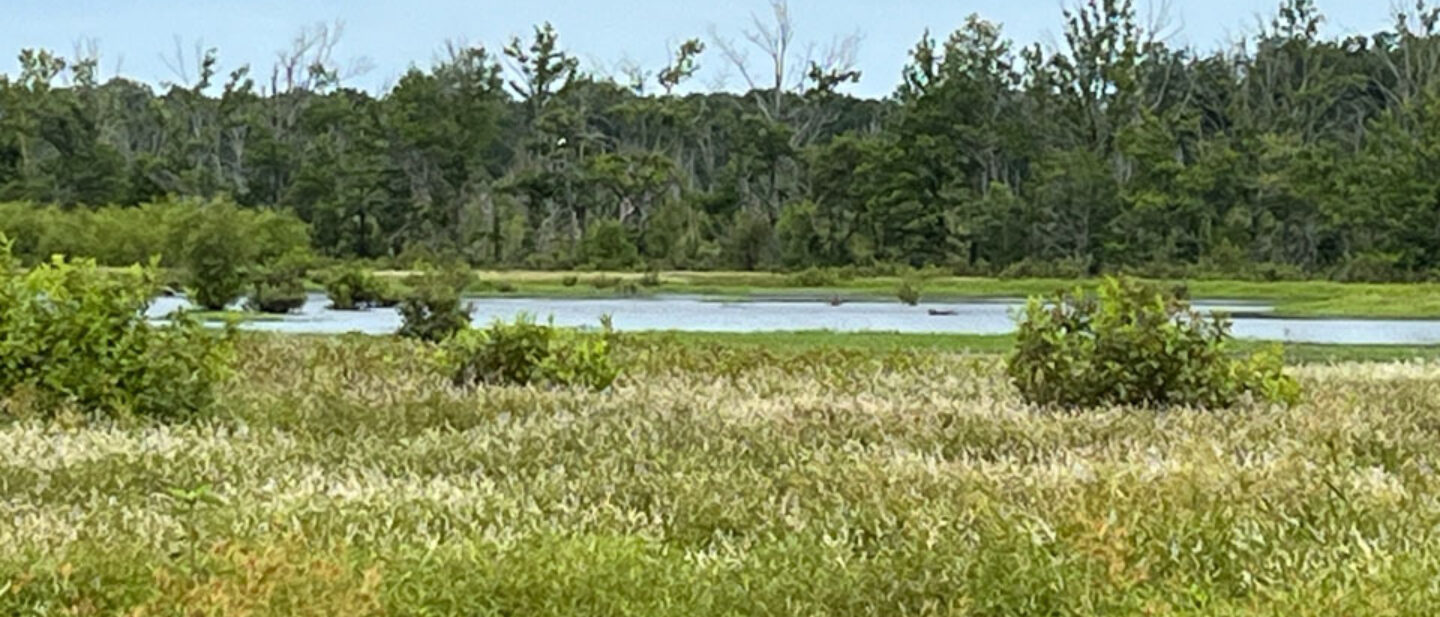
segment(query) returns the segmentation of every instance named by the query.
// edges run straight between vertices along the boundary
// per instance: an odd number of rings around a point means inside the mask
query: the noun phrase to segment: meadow
[[[1430,615],[1440,598],[1440,489],[1434,445],[1440,433],[1440,365],[1424,362],[1294,364],[1288,369],[1304,385],[1304,400],[1291,408],[1250,403],[1225,411],[1112,408],[1073,413],[1039,409],[1021,402],[996,355],[898,346],[760,345],[658,336],[623,336],[617,349],[626,374],[607,392],[531,387],[458,388],[429,368],[426,347],[386,337],[291,337],[246,335],[239,341],[238,366],[209,415],[177,423],[88,418],[76,411],[48,420],[19,418],[0,427],[0,615]]]

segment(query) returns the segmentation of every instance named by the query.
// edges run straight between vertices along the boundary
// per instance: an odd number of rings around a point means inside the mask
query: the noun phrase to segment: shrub
[[[304,281],[309,269],[309,256],[302,253],[291,253],[272,263],[255,268],[251,276],[251,291],[246,300],[247,309],[268,313],[285,314],[300,309],[305,304],[307,297]]]
[[[389,307],[398,304],[399,300],[392,286],[372,273],[351,265],[346,265],[331,271],[322,279],[332,308],[338,310],[362,310],[373,307]]]
[[[918,284],[906,280],[901,282],[897,290],[897,297],[903,303],[912,306],[917,305],[921,298],[921,290]]]
[[[624,270],[634,267],[639,261],[639,251],[630,239],[627,231],[620,221],[612,219],[606,219],[592,223],[586,231],[580,247],[583,259],[586,263],[605,270]]]
[[[619,286],[622,282],[620,278],[603,275],[597,275],[590,279],[590,285],[596,289],[609,289]]]
[[[442,363],[456,386],[541,384],[557,386],[579,386],[599,391],[607,388],[617,377],[618,371],[611,358],[611,332],[608,322],[603,322],[602,334],[586,334],[573,329],[537,323],[529,316],[522,315],[510,324],[496,320],[486,329],[465,328],[445,342],[441,352]]]
[[[120,276],[99,271],[93,259],[67,263],[59,256],[24,273],[11,255],[9,243],[0,236],[0,398],[25,393],[40,404],[34,411],[49,416],[65,405],[75,405],[86,411],[169,418],[189,416],[211,405],[213,388],[226,374],[232,330],[214,331],[183,315],[174,316],[169,325],[152,325],[142,313],[157,288],[154,268],[133,267]],[[10,405],[10,414],[24,413]]]
[[[307,293],[302,282],[298,279],[277,280],[272,278],[253,281],[250,293],[246,300],[246,306],[248,310],[274,314],[289,314],[303,307],[307,299]]]
[[[811,267],[802,271],[789,275],[789,282],[791,286],[813,288],[834,287],[838,282],[838,278],[833,270]]]
[[[253,263],[256,252],[243,228],[245,222],[237,207],[231,204],[218,202],[204,206],[191,215],[184,233],[182,262],[187,272],[186,286],[190,289],[192,300],[201,307],[212,310],[222,310],[242,295],[246,286],[245,269]]]
[[[1020,261],[1011,264],[1001,270],[998,277],[1003,279],[1026,278],[1084,278],[1090,275],[1092,260],[1088,257],[1066,258],[1049,261],[1028,257]]]
[[[568,287],[573,287],[578,284],[579,280],[578,276],[571,274],[566,274],[561,280],[563,286]]]
[[[662,285],[662,281],[658,271],[651,270],[644,273],[640,279],[639,284],[644,287],[658,287]]]
[[[305,224],[291,214],[267,210],[242,209],[229,201],[217,200],[203,203],[187,203],[181,214],[176,215],[175,244],[180,247],[179,263],[186,271],[185,282],[196,304],[211,310],[223,309],[242,295],[250,283],[248,272],[258,264],[272,264],[291,254],[308,250],[308,239]]]
[[[1032,297],[1020,324],[1016,349],[1008,359],[1007,374],[1027,400],[1040,404],[1068,407],[1090,407],[1111,404],[1221,408],[1230,406],[1247,393],[1266,401],[1292,403],[1299,397],[1299,384],[1282,372],[1282,359],[1278,351],[1261,352],[1247,359],[1234,357],[1228,350],[1229,324],[1222,316],[1205,317],[1189,308],[1189,303],[1173,294],[1126,279],[1106,278],[1095,296],[1079,290],[1057,293],[1051,302]]]
[[[422,273],[410,280],[410,288],[398,306],[403,322],[397,333],[401,336],[435,342],[439,342],[468,327],[470,323],[471,307],[462,304],[460,293],[467,287],[471,277],[469,269],[462,266],[453,266],[446,268],[422,267]]]
[[[1332,272],[1331,279],[1342,282],[1370,282],[1374,283],[1404,280],[1407,272],[1401,266],[1402,255],[1395,253],[1391,254],[1370,252],[1351,256]]]

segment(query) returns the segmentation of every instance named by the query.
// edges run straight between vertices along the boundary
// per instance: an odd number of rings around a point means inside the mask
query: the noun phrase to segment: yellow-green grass
[[[629,333],[624,336],[650,344],[669,344],[695,346],[712,345],[727,348],[746,348],[774,353],[794,353],[828,349],[876,352],[906,351],[960,353],[995,355],[1007,353],[1014,347],[1014,337],[1009,335],[941,334],[884,332],[842,332],[815,330],[811,331],[747,332],[701,332],[673,331]],[[1376,345],[1280,343],[1236,339],[1231,344],[1236,353],[1248,353],[1279,344],[1288,363],[1428,361],[1440,360],[1440,345]]]
[[[813,348],[777,353],[753,346],[625,340],[620,347],[627,374],[608,392],[522,388],[456,389],[428,367],[426,350],[388,338],[245,336],[236,373],[210,417],[176,425],[83,419],[7,421],[0,429],[0,614],[187,615],[1170,615],[1431,615],[1440,602],[1440,481],[1435,443],[1440,419],[1440,365],[1424,363],[1292,367],[1307,393],[1293,409],[1248,404],[1228,411],[1122,409],[1063,412],[1027,407],[1006,382],[995,357],[916,350]]]
[[[192,316],[203,321],[222,322],[226,321],[247,322],[279,321],[284,319],[284,315],[245,310],[197,310],[189,312]]]

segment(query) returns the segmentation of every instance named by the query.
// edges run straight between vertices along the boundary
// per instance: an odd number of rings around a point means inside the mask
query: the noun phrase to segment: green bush
[[[907,280],[901,282],[897,290],[897,297],[903,303],[912,306],[918,305],[921,298],[921,290],[918,284]]]
[[[627,231],[620,221],[612,219],[604,219],[591,224],[584,234],[580,248],[584,262],[603,270],[626,270],[635,266],[639,261],[639,253],[637,247],[630,239]]]
[[[1228,408],[1247,393],[1263,400],[1291,404],[1299,397],[1299,385],[1282,371],[1282,358],[1278,350],[1262,352],[1248,358],[1237,358],[1229,351],[1229,323],[1221,315],[1206,319],[1180,297],[1127,279],[1105,278],[1095,296],[1079,290],[1058,293],[1049,301],[1032,297],[1020,324],[1016,349],[1008,359],[1007,374],[1025,398],[1033,403],[1069,407],[1092,407],[1113,404]]]
[[[246,301],[246,307],[250,310],[267,313],[286,314],[302,308],[308,296],[303,282],[309,271],[310,259],[308,255],[303,253],[292,253],[281,258],[272,263],[256,267],[251,274],[251,289]]]
[[[177,231],[181,253],[180,263],[186,271],[186,284],[196,305],[212,310],[221,310],[240,297],[250,283],[246,270],[274,263],[288,255],[309,249],[305,224],[292,215],[268,210],[242,209],[229,201],[217,200],[196,204],[181,217]]]
[[[0,235],[0,401],[11,399],[0,407],[11,415],[52,415],[68,404],[87,412],[171,418],[193,415],[211,405],[213,388],[226,374],[231,348],[231,330],[212,331],[184,315],[176,315],[169,325],[152,325],[142,314],[157,288],[154,268],[133,267],[120,276],[100,271],[92,259],[68,263],[58,257],[24,272],[11,254],[10,245]],[[28,399],[38,404],[27,410],[16,401]]]
[[[612,277],[604,275],[597,275],[589,280],[592,287],[599,290],[615,288],[621,284],[622,280],[617,277]]]
[[[834,270],[811,267],[805,270],[791,274],[788,278],[789,284],[795,287],[816,288],[832,287],[838,285],[838,278]]]
[[[643,274],[639,281],[639,285],[652,288],[661,286],[663,282],[658,271],[650,270]]]
[[[1013,263],[1001,270],[998,276],[1003,279],[1028,278],[1060,278],[1067,279],[1084,278],[1090,275],[1092,264],[1091,258],[1067,258],[1048,261],[1029,257],[1020,261]]]
[[[419,339],[434,342],[442,341],[469,326],[471,310],[469,306],[462,304],[461,293],[468,285],[472,276],[468,268],[457,266],[442,268],[422,266],[420,275],[411,278],[409,289],[400,302],[399,309],[403,322],[398,334],[403,337]]]
[[[346,265],[332,270],[322,278],[326,293],[331,303],[330,308],[337,310],[362,310],[374,307],[389,307],[397,305],[400,301],[392,285],[372,273],[352,265]]]
[[[297,279],[279,280],[268,278],[252,282],[250,294],[246,298],[245,305],[248,310],[274,314],[287,314],[298,310],[304,306],[307,298],[307,293],[302,282]]]
[[[243,217],[234,205],[226,203],[214,203],[206,206],[192,215],[184,233],[182,262],[187,272],[186,284],[195,303],[205,309],[222,310],[243,294],[246,286],[245,270],[255,260],[255,247],[245,233]]]
[[[579,276],[572,274],[568,274],[563,276],[561,280],[563,286],[568,287],[573,287],[577,285],[579,281]]]
[[[1370,252],[1351,256],[1335,269],[1331,275],[1332,280],[1343,282],[1368,282],[1375,283],[1406,280],[1406,269],[1401,266],[1402,256],[1397,253],[1386,253]]]
[[[537,323],[530,316],[522,315],[510,324],[496,320],[486,329],[465,328],[444,343],[441,354],[443,365],[457,386],[540,384],[558,386],[579,386],[599,391],[608,388],[619,372],[611,358],[611,332],[608,322],[603,322],[602,334],[586,334],[573,329]]]

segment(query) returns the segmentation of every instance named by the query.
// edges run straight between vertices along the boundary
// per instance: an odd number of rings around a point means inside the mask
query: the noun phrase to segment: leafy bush
[[[180,314],[167,326],[152,325],[142,314],[157,286],[153,268],[133,267],[120,276],[101,272],[92,259],[68,263],[58,257],[25,272],[11,255],[9,243],[0,237],[0,398],[25,394],[40,404],[33,410],[17,409],[12,400],[10,414],[33,412],[48,416],[64,405],[75,405],[84,411],[172,418],[192,415],[211,404],[213,387],[225,376],[230,352],[230,330],[215,332]]]
[[[398,306],[403,322],[398,334],[403,337],[439,342],[468,327],[470,323],[471,307],[462,304],[461,293],[468,285],[472,275],[468,268],[458,265],[445,268],[422,267],[422,273],[410,280],[410,288]]]
[[[374,307],[388,307],[397,305],[399,300],[392,285],[372,273],[352,265],[345,265],[331,271],[322,279],[333,310],[362,310]]]
[[[903,303],[912,306],[917,305],[921,298],[921,290],[918,284],[906,280],[901,282],[897,290],[897,297]]]
[[[838,284],[838,278],[834,270],[811,267],[807,269],[790,275],[788,281],[791,286],[798,287],[815,288],[832,287]]]
[[[662,281],[658,271],[650,270],[643,274],[639,281],[639,285],[646,287],[658,287],[662,285]]]
[[[1116,404],[1221,408],[1230,406],[1247,393],[1266,401],[1293,403],[1299,396],[1299,384],[1282,372],[1282,356],[1276,351],[1261,352],[1247,359],[1233,357],[1228,348],[1229,324],[1222,316],[1203,317],[1178,296],[1126,279],[1106,278],[1095,296],[1080,291],[1060,292],[1049,302],[1032,297],[1020,324],[1016,349],[1008,360],[1007,373],[1024,397],[1033,403],[1071,407],[1089,407]]]
[[[630,239],[627,231],[620,221],[612,219],[606,219],[592,223],[586,231],[580,247],[583,259],[586,263],[605,270],[624,270],[634,267],[639,261],[639,253],[637,247]]]
[[[1344,282],[1383,282],[1405,280],[1406,276],[1405,269],[1401,267],[1402,256],[1397,253],[1382,253],[1370,252],[1351,256],[1335,269],[1331,276],[1333,280]]]
[[[291,254],[307,250],[308,240],[305,224],[292,215],[266,210],[245,210],[228,201],[219,200],[195,204],[179,219],[177,232],[181,255],[180,264],[186,269],[186,283],[196,304],[211,310],[223,309],[242,295],[249,283],[247,270],[259,265],[271,264]]]
[[[255,311],[280,314],[290,313],[303,307],[307,297],[304,281],[309,269],[309,256],[302,253],[292,253],[281,258],[273,263],[256,267],[251,275],[251,289],[246,301],[247,308]]]
[[[619,286],[622,282],[620,278],[603,275],[597,275],[590,279],[591,286],[596,289],[609,289]]]
[[[209,310],[221,310],[242,295],[246,286],[245,269],[255,260],[255,248],[245,232],[243,218],[236,206],[226,203],[213,203],[192,215],[184,235],[182,260],[188,275],[186,283],[196,304]]]
[[[579,386],[599,391],[607,388],[617,377],[618,371],[611,357],[611,331],[608,322],[603,322],[603,332],[598,335],[581,333],[577,330],[536,323],[530,316],[522,315],[512,323],[494,322],[486,329],[465,328],[445,342],[441,354],[443,364],[455,384],[460,386],[545,384],[559,386]]]
[[[1049,261],[1029,257],[1005,267],[998,275],[1003,279],[1026,278],[1062,278],[1066,279],[1085,278],[1091,274],[1092,260],[1089,258],[1068,258]]]
[[[247,309],[264,313],[279,314],[289,314],[303,307],[307,299],[307,293],[302,282],[298,279],[278,279],[266,277],[253,282],[245,303]]]
[[[578,284],[579,280],[578,276],[572,274],[566,274],[561,280],[563,286],[568,287],[573,287]]]

